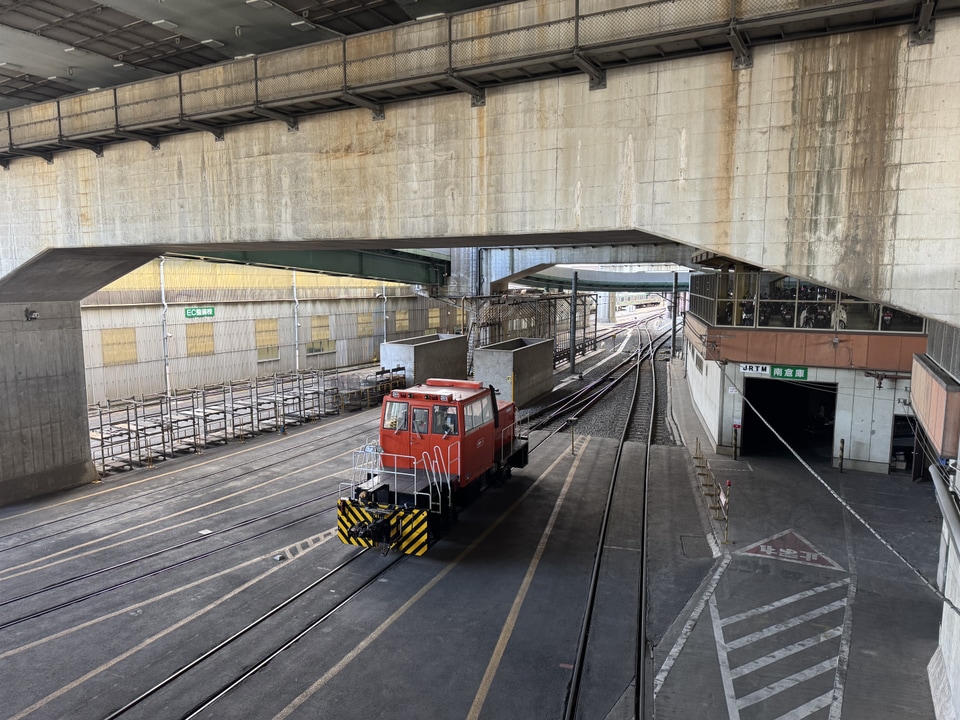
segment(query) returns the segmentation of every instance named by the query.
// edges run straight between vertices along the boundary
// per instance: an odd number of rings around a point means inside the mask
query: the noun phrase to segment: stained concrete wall
[[[955,242],[960,219],[960,18],[941,18],[933,44],[910,46],[907,26],[755,47],[753,68],[736,72],[726,52],[607,71],[607,89],[592,91],[584,74],[486,89],[486,106],[473,109],[466,94],[388,105],[385,120],[374,122],[366,108],[301,118],[297,133],[279,121],[229,128],[222,143],[202,131],[164,139],[157,151],[140,142],[108,146],[101,159],[85,149],[57,155],[52,165],[35,158],[19,160],[0,176],[0,276],[6,275],[44,248],[143,245],[175,246],[313,242],[326,247],[392,247],[515,242],[544,245],[561,236],[629,243],[631,231],[655,235],[885,302],[960,326],[960,243]],[[363,188],[346,197],[342,188]]]
[[[80,303],[0,304],[0,504],[6,504],[48,492],[86,483],[98,478],[90,456],[90,439],[88,434],[80,314]],[[26,310],[35,311],[37,319],[26,320]]]
[[[960,614],[944,603],[939,639],[939,647],[928,665],[928,671],[937,720],[955,720],[960,717]],[[937,587],[956,605],[960,605],[960,512],[954,498],[949,489],[950,479],[937,471],[932,480],[943,517],[937,577]]]
[[[501,400],[511,399],[522,407],[553,389],[553,359],[554,343],[552,339],[518,338],[474,350],[474,380],[481,382],[484,386],[493,385]]]
[[[405,368],[406,382],[407,386],[423,383],[428,378],[467,379],[467,335],[432,334],[424,336],[388,342],[380,344],[381,366],[389,369],[401,366]]]

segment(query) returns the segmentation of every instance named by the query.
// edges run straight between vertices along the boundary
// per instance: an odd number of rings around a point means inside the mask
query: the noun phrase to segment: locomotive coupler
[[[385,543],[389,543],[391,536],[391,527],[389,515],[383,517],[368,523],[359,523],[349,528],[348,535],[354,538],[371,541],[377,544]]]

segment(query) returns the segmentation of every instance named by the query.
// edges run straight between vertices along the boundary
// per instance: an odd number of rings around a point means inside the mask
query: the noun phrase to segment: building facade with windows
[[[921,464],[912,462],[921,450],[915,431],[906,443],[897,433],[904,427],[917,428],[911,402],[911,369],[914,355],[925,351],[927,339],[923,319],[822,286],[770,272],[719,272],[691,276],[689,307],[685,322],[686,375],[697,410],[718,451],[744,455],[786,451],[786,446],[852,468],[873,472],[922,471]]]

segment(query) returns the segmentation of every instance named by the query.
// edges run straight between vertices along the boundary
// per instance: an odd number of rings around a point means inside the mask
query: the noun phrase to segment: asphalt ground
[[[885,475],[838,470],[808,458],[806,467],[792,455],[738,458],[711,454],[682,378],[682,362],[672,364],[672,410],[688,451],[706,447],[705,460],[722,487],[730,481],[728,543],[723,545],[725,524],[711,519],[714,548],[720,552],[704,582],[655,649],[657,719],[710,718],[756,720],[771,718],[934,720],[926,665],[936,649],[942,603],[917,573],[935,585],[941,518],[930,483],[913,483],[906,474]],[[829,487],[891,547],[886,546],[829,492]]]
[[[318,624],[236,688],[196,715],[207,718],[562,718],[616,444],[607,438],[552,436],[502,488],[492,488],[460,516],[460,523],[424,557],[399,561],[369,551],[333,573],[358,551],[333,539],[332,499],[349,474],[350,452],[377,426],[375,413],[366,411],[219,448],[0,511],[0,626],[0,662],[0,718],[105,718],[228,639],[303,588],[318,583],[262,624],[120,715],[125,718],[183,718],[310,625]],[[648,563],[649,710],[658,718],[933,718],[925,667],[936,646],[940,604],[914,573],[848,514],[794,458],[704,457],[720,481],[732,480],[728,545],[701,492],[692,451],[700,430],[676,362],[670,362],[672,409],[684,446],[654,446],[650,453]],[[637,515],[645,448],[630,442],[617,483],[582,674],[578,718],[633,718],[640,535]],[[812,468],[927,577],[934,578],[940,521],[931,487],[898,477],[836,471],[821,465]],[[370,586],[342,607],[341,602],[368,581]],[[121,579],[129,584],[103,593]]]
[[[332,575],[335,569],[359,552],[333,539],[333,505],[340,482],[349,476],[350,438],[366,438],[377,415],[368,411],[206,451],[202,456],[168,460],[155,468],[108,477],[104,483],[0,510],[0,661],[3,673],[1,718],[109,718],[160,718],[205,717],[467,718],[558,717],[563,712],[615,447],[614,440],[560,435],[547,440],[505,486],[491,489],[461,515],[459,524],[422,559],[366,552]],[[613,562],[600,583],[599,622],[586,657],[581,717],[603,717],[631,682],[634,645],[636,558],[628,524],[630,503],[619,502],[620,518],[613,523]],[[231,691],[203,709],[218,692],[271,655],[273,660]],[[313,583],[302,596],[268,618],[258,630],[238,636],[243,629]],[[365,583],[368,587],[341,608],[342,601]],[[167,688],[156,688],[164,678],[182,672]],[[312,625],[316,626],[278,654],[278,650]],[[637,483],[623,483],[622,492],[636,493]]]

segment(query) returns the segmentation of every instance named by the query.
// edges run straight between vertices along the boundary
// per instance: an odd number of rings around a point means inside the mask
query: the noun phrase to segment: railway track
[[[177,718],[211,717],[230,712],[263,691],[263,680],[251,682],[268,664],[276,663],[266,675],[276,677],[292,664],[303,663],[304,645],[315,645],[335,630],[339,638],[337,647],[324,644],[324,653],[333,652],[313,674],[318,679],[311,686],[327,682],[350,683],[354,673],[335,679],[340,672],[362,649],[377,642],[373,657],[391,657],[396,651],[381,646],[385,638],[379,634],[388,621],[403,614],[433,618],[438,609],[435,602],[429,601],[442,587],[444,597],[451,593],[463,598],[451,604],[460,609],[469,607],[462,599],[482,597],[483,590],[475,587],[472,593],[462,588],[463,576],[456,581],[443,579],[458,567],[485,567],[497,554],[492,555],[480,543],[510,544],[518,525],[521,527],[539,514],[543,502],[559,489],[562,472],[550,475],[553,466],[561,469],[570,465],[566,449],[555,442],[551,451],[539,463],[544,473],[535,480],[529,475],[520,481],[529,491],[519,492],[515,483],[495,492],[499,494],[505,491],[518,497],[504,513],[504,518],[519,508],[511,522],[515,524],[509,533],[497,528],[500,521],[483,520],[485,529],[476,539],[467,534],[438,549],[433,559],[405,565],[396,576],[398,561],[405,556],[395,556],[395,562],[382,561],[377,554],[367,553],[368,561],[358,560],[364,553],[347,556],[347,547],[333,541],[316,561],[292,563],[274,562],[264,554],[254,558],[253,554],[262,552],[256,541],[288,529],[295,533],[302,522],[312,523],[333,508],[314,507],[337,493],[331,486],[317,488],[308,498],[301,493],[298,501],[246,518],[237,518],[227,526],[216,528],[203,538],[188,538],[61,579],[51,579],[42,588],[6,596],[0,607],[16,608],[16,603],[77,585],[79,588],[83,582],[110,576],[125,569],[139,569],[147,560],[162,559],[167,554],[188,548],[201,540],[220,537],[224,545],[169,560],[162,567],[137,573],[135,577],[121,577],[103,588],[91,588],[71,598],[56,597],[47,607],[29,608],[0,627],[0,630],[17,631],[24,627],[23,633],[5,636],[18,645],[8,645],[0,657],[23,658],[23,663],[32,657],[28,648],[55,640],[61,632],[51,633],[47,638],[37,633],[47,632],[38,622],[42,617],[60,618],[55,612],[79,607],[92,598],[107,598],[113,591],[139,584],[146,586],[136,593],[134,604],[120,607],[128,601],[121,596],[101,607],[89,602],[85,605],[92,608],[82,613],[77,609],[64,616],[63,623],[77,623],[62,632],[76,632],[79,639],[97,622],[111,623],[110,617],[122,619],[130,614],[130,608],[149,605],[164,596],[163,584],[180,584],[176,590],[193,587],[209,587],[208,595],[220,584],[222,600],[216,595],[211,607],[232,597],[224,606],[245,611],[238,614],[235,623],[217,620],[212,616],[209,631],[189,630],[189,644],[181,646],[174,639],[188,632],[187,628],[193,628],[195,622],[186,606],[181,613],[177,610],[158,632],[155,630],[125,652],[123,645],[77,667],[81,676],[71,682],[69,675],[39,698],[17,702],[21,708],[15,718],[38,716],[42,706],[45,712],[53,711],[62,695],[78,693],[75,687],[86,687],[98,700],[94,705],[99,718],[150,717],[159,715]],[[648,358],[651,350],[648,340],[643,351],[632,351],[630,360],[614,370],[604,368],[595,371],[608,377],[595,385],[592,401],[588,400],[575,411],[584,416],[601,410],[602,405],[616,388],[623,390],[632,374],[644,383],[652,383],[641,357]],[[570,693],[563,708],[569,717],[588,717],[582,707],[579,687],[587,649],[594,636],[591,635],[592,606],[597,594],[597,585],[603,568],[603,539],[591,572],[591,589],[582,591],[589,595],[589,607],[584,614],[580,640],[578,641],[576,682],[571,681]],[[132,665],[143,668],[145,677],[118,688],[110,695],[99,694],[93,685],[116,664],[132,680],[126,659],[131,652],[144,652],[147,657]],[[221,567],[236,563],[233,567],[270,569],[241,584],[242,577],[231,576],[229,583],[198,584],[208,575],[218,575]],[[357,610],[345,615],[342,611],[346,604],[358,600],[364,592],[377,588],[369,599],[363,599],[358,605],[369,611],[386,601],[390,618],[374,614],[366,624],[353,618]],[[618,493],[619,466],[610,478],[602,535],[606,538],[611,506]],[[317,564],[337,566],[301,587],[303,571],[315,576]],[[423,573],[445,556],[448,563],[425,585]],[[349,633],[346,637],[339,636],[345,628],[377,627],[359,640]],[[246,537],[245,528],[250,528],[254,522],[276,523],[276,527],[262,528]],[[249,586],[256,591],[250,596],[259,602],[249,604],[236,593]],[[138,493],[142,506],[164,502],[155,496]],[[230,469],[223,469],[246,479],[246,468],[233,462]],[[202,559],[208,562],[184,575],[173,568],[184,568]],[[620,465],[620,453],[630,434],[623,428],[616,466]],[[469,543],[457,557],[449,552],[461,543]],[[159,577],[165,572],[171,579],[145,584],[146,580]],[[533,489],[536,508],[523,503]],[[289,703],[288,708],[300,700],[289,701],[289,697],[278,698],[274,704]],[[311,701],[325,707],[329,702],[319,695]],[[303,518],[290,518],[292,512],[310,510]],[[284,578],[283,584],[274,579],[270,584],[260,581],[270,574],[275,579]],[[638,663],[644,656],[643,644],[637,650]],[[403,594],[396,594],[396,589],[411,582]],[[338,613],[341,621],[325,626]],[[258,463],[262,474],[271,464]],[[172,600],[165,600],[156,606],[158,611]],[[470,526],[474,521],[472,508],[467,519]],[[430,645],[416,645],[417,654]],[[287,587],[299,587],[299,590],[285,593]],[[218,552],[230,559],[218,560]],[[306,640],[311,633],[320,639]],[[452,606],[448,600],[439,607]],[[290,652],[295,646],[301,648],[299,652]],[[560,692],[553,694],[559,704]],[[546,434],[555,434],[549,425]],[[82,513],[71,513],[74,517],[83,517]],[[412,584],[413,579],[422,584],[420,587]],[[215,486],[219,488],[230,484],[225,482]],[[559,512],[562,492],[555,513]],[[59,527],[54,536],[62,537]],[[541,448],[539,452],[545,454],[549,448]],[[409,595],[407,603],[399,599]],[[576,628],[575,621],[566,626]],[[96,522],[88,518],[88,526]],[[287,717],[282,711],[277,717]],[[244,537],[237,537],[237,533],[244,533]],[[590,447],[597,448],[596,440]]]
[[[592,627],[593,612],[597,598],[607,539],[607,533],[622,471],[623,452],[635,425],[642,426],[645,435],[644,466],[639,476],[643,486],[640,503],[636,510],[641,540],[639,556],[637,638],[634,666],[634,691],[633,717],[638,720],[646,717],[647,694],[649,679],[646,616],[647,491],[649,471],[649,459],[657,410],[655,351],[669,339],[670,331],[654,336],[645,330],[646,341],[638,344],[636,355],[620,363],[597,380],[588,385],[589,390],[575,400],[574,405],[581,413],[597,405],[612,389],[630,375],[634,378],[630,409],[619,436],[614,464],[610,479],[588,591],[585,610],[567,697],[564,706],[563,720],[573,720],[578,717],[580,693],[585,659]],[[640,392],[644,385],[651,400],[648,404],[646,416],[638,415]],[[549,411],[547,418],[558,418],[559,411]],[[569,421],[564,421],[559,429],[568,426]]]
[[[307,598],[358,559],[370,551],[363,549],[355,553],[325,574],[290,595],[265,613],[189,662],[184,664],[147,690],[106,716],[103,720],[117,720],[152,696],[174,684],[177,680],[207,661],[216,659],[238,640],[262,627],[271,618],[294,605],[297,601]],[[404,559],[404,555],[398,555],[319,616],[301,627],[255,659],[245,655],[241,661],[246,667],[243,671],[216,689],[180,716],[180,720],[191,720],[231,692],[308,634],[318,628],[334,614]],[[270,641],[275,642],[271,636]]]

